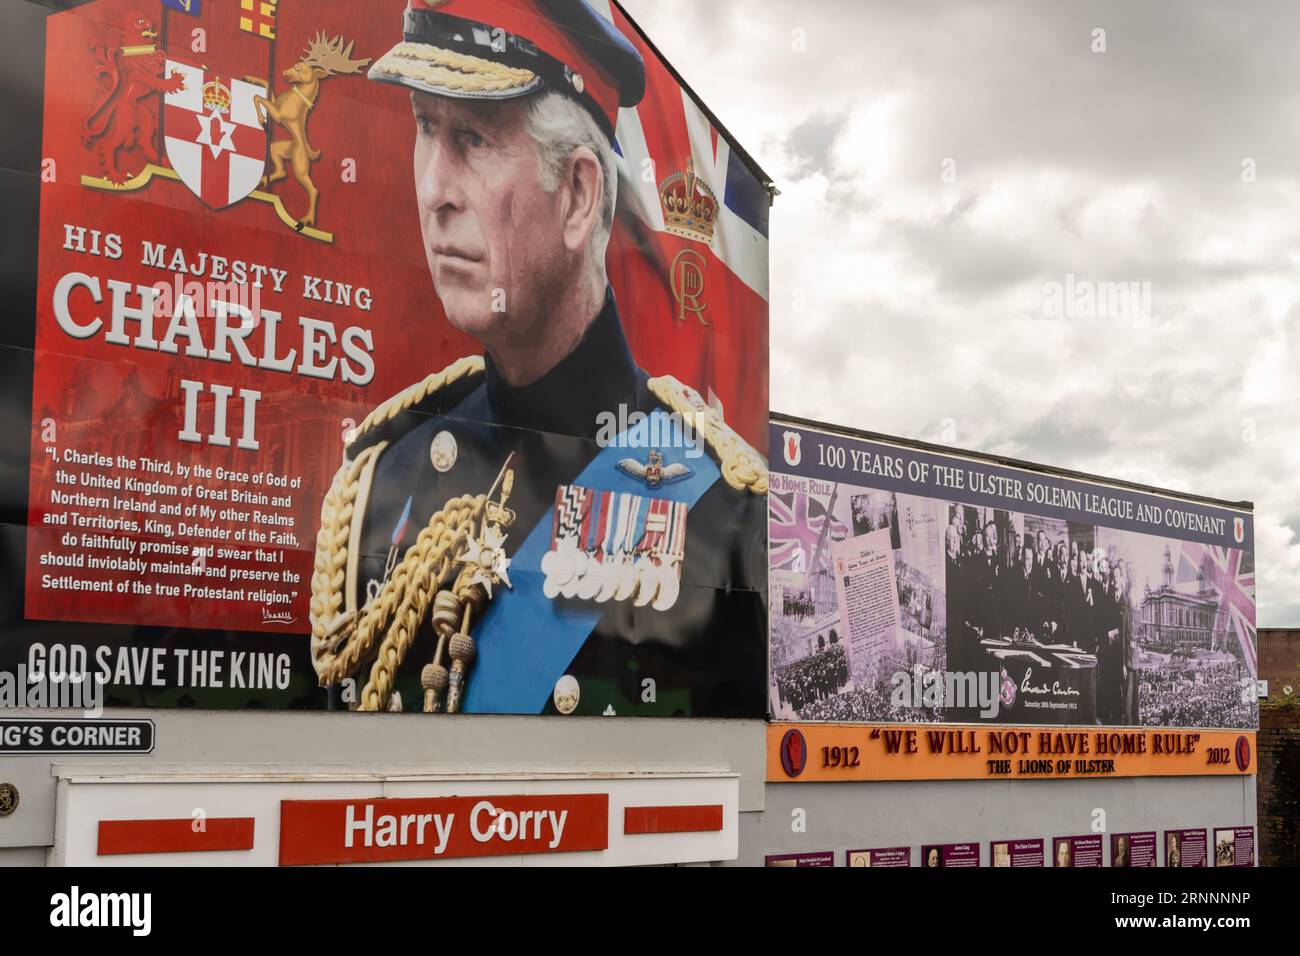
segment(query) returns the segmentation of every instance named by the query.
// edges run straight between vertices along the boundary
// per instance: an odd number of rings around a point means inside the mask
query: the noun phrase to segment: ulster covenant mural
[[[814,721],[941,721],[1248,729],[1258,725],[1252,518],[1247,511],[867,439],[796,423],[773,422],[771,440],[781,462],[769,495],[772,597],[770,709],[778,719]]]

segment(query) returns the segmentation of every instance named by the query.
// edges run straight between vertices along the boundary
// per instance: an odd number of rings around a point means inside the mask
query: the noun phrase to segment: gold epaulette
[[[333,479],[321,505],[321,522],[316,543],[310,602],[311,651],[314,666],[323,685],[336,683],[357,663],[358,651],[349,654],[347,667],[338,658],[365,609],[356,606],[357,574],[363,520],[378,459],[389,443],[381,440],[360,449],[354,457],[348,452]],[[364,436],[448,386],[484,371],[483,357],[469,355],[397,393],[373,409],[349,437],[350,449]],[[369,651],[373,638],[360,645],[360,651]]]
[[[728,425],[717,410],[706,403],[699,393],[670,375],[649,378],[648,386],[652,394],[672,411],[678,413],[705,441],[718,460],[724,480],[736,490],[747,490],[756,495],[766,494],[768,490],[768,468],[766,460]]]
[[[457,360],[439,372],[431,374],[424,379],[409,386],[383,402],[370,412],[356,429],[350,443],[359,440],[369,432],[391,420],[399,414],[417,405],[439,391],[467,377],[483,373],[485,366],[483,356],[466,356]]]

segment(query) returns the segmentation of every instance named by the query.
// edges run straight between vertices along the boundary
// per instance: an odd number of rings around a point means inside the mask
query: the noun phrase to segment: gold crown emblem
[[[664,214],[666,231],[671,234],[707,244],[711,242],[719,211],[715,195],[708,185],[695,174],[693,159],[688,159],[685,172],[673,173],[659,184],[659,193]]]
[[[203,103],[205,108],[214,108],[222,113],[229,112],[231,104],[231,91],[218,80],[212,80],[203,86]]]

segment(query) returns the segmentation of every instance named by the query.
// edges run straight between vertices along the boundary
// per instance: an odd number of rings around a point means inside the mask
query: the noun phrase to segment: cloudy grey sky
[[[1091,2],[920,0],[623,0],[629,12],[780,187],[771,223],[772,407],[782,412],[1255,504],[1260,626],[1300,626],[1300,28],[1300,5],[1292,2]],[[1150,309],[1138,298],[1090,317],[1049,318],[1049,289],[1071,276],[1081,283],[1149,282]]]

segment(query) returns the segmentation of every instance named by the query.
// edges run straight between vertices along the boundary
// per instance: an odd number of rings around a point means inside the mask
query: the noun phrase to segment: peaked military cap
[[[619,108],[637,105],[645,92],[645,65],[640,53],[612,23],[583,0],[409,0],[404,16],[404,39],[370,67],[368,78],[452,98],[502,100],[524,96],[547,88],[573,98],[591,112],[612,142]]]

